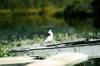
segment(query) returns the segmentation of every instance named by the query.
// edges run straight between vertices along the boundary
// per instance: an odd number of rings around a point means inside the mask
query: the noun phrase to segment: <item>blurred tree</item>
[[[88,3],[86,3],[87,1],[82,0],[84,1],[80,0],[82,1],[77,0],[75,1],[71,4],[66,6],[66,8],[64,10],[64,17],[65,23],[66,21],[69,25],[74,26],[78,24],[80,22],[84,21],[85,19],[85,21],[89,18],[93,18],[93,15],[95,14],[93,14],[91,9],[90,6],[89,2],[91,1],[88,1]],[[89,11],[90,9],[91,11]]]
[[[93,0],[92,5],[95,16],[94,25],[95,28],[100,28],[100,1],[98,0]]]
[[[9,6],[8,0],[0,0],[0,9],[8,8]]]

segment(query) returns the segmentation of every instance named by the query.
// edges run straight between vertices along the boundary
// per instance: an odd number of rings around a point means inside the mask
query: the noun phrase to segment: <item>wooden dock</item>
[[[52,55],[54,55],[60,53],[75,52],[77,52],[85,54],[89,56],[90,60],[88,63],[91,65],[89,66],[95,66],[92,64],[96,61],[90,59],[93,59],[100,58],[100,50],[99,52],[100,48],[100,41],[94,41],[90,42],[86,41],[87,42],[82,41],[79,41],[75,42],[71,42],[59,44],[51,45],[44,46],[34,47],[31,46],[31,47],[24,48],[20,47],[14,48],[9,50],[11,56],[12,56],[14,57],[0,58],[0,66],[23,66],[28,63],[40,61],[40,59],[43,59],[48,57]]]
[[[100,40],[98,41],[85,41],[87,42],[82,41],[72,42],[59,44],[51,45],[43,46],[39,47],[35,47],[35,48],[31,46],[31,49],[30,47],[26,48],[19,48],[11,49],[10,52],[12,55],[13,56],[24,56],[25,55],[35,57],[33,56],[40,57],[44,57],[45,58],[51,55],[58,54],[56,53],[69,52],[78,52],[83,53],[89,55],[90,58],[99,58],[100,56],[100,50],[99,52],[100,48]]]
[[[41,60],[33,60],[33,58],[28,56],[19,56],[17,57],[6,57],[0,58],[0,66],[16,66],[14,65],[18,66],[21,65],[19,66],[23,65],[22,66],[28,63],[37,62]]]

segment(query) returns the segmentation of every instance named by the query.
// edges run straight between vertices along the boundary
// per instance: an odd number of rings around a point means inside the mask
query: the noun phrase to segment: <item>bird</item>
[[[45,59],[38,61],[34,63],[31,63],[25,66],[72,66],[83,62],[88,60],[88,58],[89,60],[88,55],[82,53],[74,52],[69,52],[67,53],[59,53],[55,55],[51,55],[51,56]]]
[[[43,45],[45,43],[47,43],[53,40],[54,35],[52,31],[52,30],[51,28],[48,32],[48,34],[46,38],[42,41]]]

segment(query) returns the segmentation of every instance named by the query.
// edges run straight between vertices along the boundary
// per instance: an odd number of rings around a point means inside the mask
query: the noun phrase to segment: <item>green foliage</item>
[[[9,54],[8,47],[4,45],[1,45],[0,43],[0,57],[5,57],[9,56]],[[10,46],[10,45],[9,44],[9,46]]]
[[[27,45],[26,46],[28,45],[41,44],[41,43],[45,37],[45,35],[47,32],[49,28],[45,26],[44,26],[40,28],[28,28],[28,30],[25,30],[23,34],[23,31],[18,33],[19,32],[15,33],[14,33],[11,32],[15,32],[14,31],[6,30],[6,31],[2,31],[2,35],[0,32],[0,57],[3,57],[10,56],[9,49],[13,48],[14,47],[19,47]],[[53,28],[54,37],[54,41],[52,41],[52,44],[64,42],[67,42],[76,40],[80,40],[82,38],[92,38],[97,37],[95,38],[100,38],[100,33],[86,32],[80,33],[82,32],[79,33],[78,31],[74,31],[72,32],[71,30],[71,33],[68,29],[68,27],[60,27],[58,26],[57,28],[57,26]],[[9,35],[9,34],[10,33],[12,33],[13,34]],[[8,31],[10,32],[8,33],[6,32]]]
[[[73,8],[77,9],[89,11],[91,11],[91,6],[89,6],[91,0],[0,0],[0,57],[10,56],[9,55],[9,51],[8,51],[10,48],[23,46],[24,45],[31,45],[36,43],[40,44],[44,38],[44,36],[47,32],[49,28],[52,28],[54,32],[54,40],[55,44],[57,42],[71,41],[77,39],[79,34],[77,35],[72,33],[76,32],[74,30],[70,31],[70,30],[67,23],[66,25],[63,19],[63,16],[60,16],[63,14],[64,8],[69,7],[67,6],[71,5],[77,1],[76,6]],[[93,28],[88,24],[85,24],[85,20],[84,22],[80,23],[83,27],[83,28],[79,25],[77,25],[77,29],[82,29],[79,31],[77,30],[78,33],[83,32],[92,31]],[[88,27],[89,29],[86,28]],[[80,22],[79,20],[78,22]],[[85,37],[84,35],[83,37]]]

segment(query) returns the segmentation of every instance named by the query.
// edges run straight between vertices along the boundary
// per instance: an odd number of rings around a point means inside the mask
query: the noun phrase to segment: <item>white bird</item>
[[[72,66],[83,62],[88,60],[88,58],[89,60],[88,55],[81,53],[76,53],[72,52],[74,53],[60,53],[56,55],[54,55],[50,57],[49,57],[46,59],[33,63],[31,63],[25,66]]]
[[[47,37],[43,40],[43,43],[45,43],[49,42],[53,40],[53,33],[51,29],[48,31],[48,33]]]

